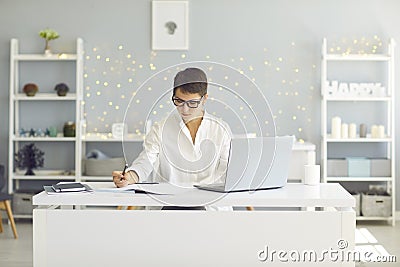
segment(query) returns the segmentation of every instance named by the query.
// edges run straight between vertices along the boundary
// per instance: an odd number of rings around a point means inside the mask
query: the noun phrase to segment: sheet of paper
[[[110,187],[104,188],[100,188],[95,191],[106,192],[137,192],[135,193],[142,192],[151,194],[166,195],[173,195],[185,192],[187,188],[178,187],[174,185],[172,185],[168,183],[161,183],[157,184],[135,184],[129,185],[125,187],[119,188],[108,188]]]

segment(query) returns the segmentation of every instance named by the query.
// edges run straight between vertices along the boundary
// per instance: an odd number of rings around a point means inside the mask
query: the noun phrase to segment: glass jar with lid
[[[76,126],[74,122],[73,121],[69,121],[64,124],[63,133],[64,133],[64,137],[75,137],[75,132]]]

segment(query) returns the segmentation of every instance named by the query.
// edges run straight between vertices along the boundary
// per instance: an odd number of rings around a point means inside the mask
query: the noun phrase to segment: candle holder
[[[365,124],[361,124],[360,127],[360,138],[366,138],[367,132],[367,125]]]

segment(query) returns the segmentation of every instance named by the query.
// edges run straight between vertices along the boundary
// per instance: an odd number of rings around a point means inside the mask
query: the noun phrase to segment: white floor
[[[392,255],[396,257],[396,262],[392,263],[386,263],[358,262],[356,266],[370,267],[381,266],[400,266],[400,222],[397,222],[397,225],[393,227],[383,222],[370,222],[366,223],[360,223],[357,225],[356,240],[357,245],[364,249],[375,250],[379,255],[385,255],[385,250],[388,255]],[[3,219],[4,232],[0,234],[0,267],[23,267],[32,266],[32,225],[31,220],[21,219],[17,221],[17,228],[19,236],[19,239],[15,240],[12,233],[11,227]]]

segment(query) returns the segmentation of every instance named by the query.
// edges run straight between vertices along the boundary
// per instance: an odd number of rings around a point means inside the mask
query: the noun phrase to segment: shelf
[[[331,182],[383,182],[392,181],[392,177],[328,177],[327,176],[326,181]]]
[[[144,139],[145,135],[129,134],[125,137],[122,139],[113,138],[111,133],[87,133],[86,135],[82,136],[82,141],[91,142],[142,142]]]
[[[325,97],[326,101],[339,102],[357,102],[366,101],[376,101],[387,102],[391,101],[391,98],[389,97],[353,97],[335,96],[327,96]]]
[[[23,101],[36,101],[40,100],[45,101],[71,101],[77,100],[77,97],[75,93],[69,93],[65,96],[59,96],[55,93],[38,93],[34,96],[26,96],[26,94],[23,94],[22,93],[14,95],[14,100]]]
[[[13,217],[16,219],[32,219],[33,217],[33,215],[31,214],[15,214],[14,212]]]
[[[363,221],[381,220],[386,220],[384,221],[391,220],[394,218],[392,216],[388,217],[374,217],[362,216],[358,216],[357,215],[356,220]]]
[[[374,183],[381,183],[387,186],[388,193],[392,196],[391,203],[393,209],[395,209],[396,201],[396,179],[395,175],[397,166],[394,161],[396,136],[392,132],[396,127],[393,89],[395,88],[395,40],[390,38],[386,49],[378,54],[370,53],[365,54],[353,52],[355,54],[333,52],[328,54],[328,42],[325,37],[322,42],[321,53],[321,70],[320,74],[321,82],[321,126],[322,130],[321,155],[322,168],[324,169],[322,181],[329,182],[340,182],[353,191],[364,191],[366,185]],[[370,177],[366,176],[360,177],[338,176],[326,171],[328,163],[328,156],[334,154],[336,158],[345,158],[354,155],[354,150],[358,156],[367,156],[372,152],[375,158],[386,158],[390,163],[390,176],[386,173],[380,177],[376,176]],[[351,136],[356,138],[333,138],[341,135],[333,136],[331,130],[328,130],[332,114],[345,117],[356,122],[364,121],[368,128],[378,122],[386,128],[386,132],[382,131],[378,138],[371,138],[377,135],[368,134],[363,138],[356,134]],[[356,220],[381,220],[390,221],[394,226],[396,214],[394,212],[391,216],[381,217],[358,216]],[[339,89],[341,82],[346,84],[351,91],[351,83],[354,82],[360,86],[356,89],[359,93],[349,91],[343,92]],[[380,119],[376,122],[373,117],[377,114]],[[352,110],[354,104],[358,105],[357,110]],[[351,67],[346,71],[340,67]],[[362,86],[363,82],[372,86]],[[377,74],[372,78],[370,74]],[[344,182],[349,182],[348,187]],[[336,83],[339,84],[336,90]],[[367,67],[367,72],[363,67]]]
[[[66,54],[63,53],[59,54],[55,54],[47,56],[48,55],[40,54],[18,54],[14,55],[14,59],[20,61],[76,61],[78,57],[77,56],[76,54]]]
[[[323,57],[328,61],[388,61],[392,58],[388,55],[380,54],[359,54],[361,55],[355,54],[327,54]]]
[[[56,53],[47,55],[43,53],[19,52],[19,39],[11,39],[10,48],[10,62],[9,103],[9,139],[10,145],[8,154],[9,158],[8,173],[8,193],[12,193],[22,189],[30,189],[32,185],[22,183],[18,181],[35,181],[39,184],[54,183],[58,181],[79,181],[81,170],[81,159],[82,155],[81,146],[81,124],[83,117],[82,108],[84,60],[84,44],[82,38],[77,38],[75,51],[71,50],[65,53]],[[43,133],[37,137],[29,136],[30,126],[27,133],[20,134],[23,124],[33,118],[33,124],[37,121],[44,121],[55,112],[53,105],[63,105],[67,105],[64,115],[76,123],[76,137],[64,137],[61,130],[55,137],[43,136],[47,127],[42,128]],[[17,148],[28,143],[51,145],[43,160],[47,163],[45,168],[39,168],[34,170],[35,175],[25,176],[26,170],[19,170],[14,160]],[[42,88],[33,96],[27,96],[22,89],[22,80],[30,79],[29,72],[37,70],[45,70],[49,68],[54,69],[53,77],[37,77],[40,82],[54,84],[54,80],[59,75],[71,83],[69,92],[64,96],[58,96],[53,87]],[[59,155],[57,145],[62,145],[73,149],[69,154]],[[57,162],[46,160],[54,153],[61,157]],[[32,104],[34,109],[28,107],[28,104]]]
[[[371,137],[363,138],[331,138],[329,134],[326,138],[326,142],[332,142],[339,143],[337,142],[348,143],[357,143],[355,142],[362,143],[366,143],[383,142],[392,142],[392,138],[389,137],[385,138],[369,138]]]
[[[24,141],[29,142],[27,141],[38,142],[60,142],[58,141],[65,142],[72,142],[77,140],[76,137],[15,137],[15,135],[12,139],[14,140],[12,141]]]

